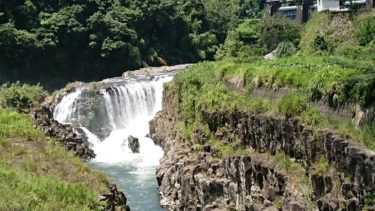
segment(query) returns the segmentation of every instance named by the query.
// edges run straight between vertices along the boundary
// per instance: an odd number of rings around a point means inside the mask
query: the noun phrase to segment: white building
[[[340,4],[338,0],[317,0],[317,6],[318,12],[324,11],[327,10],[332,11],[336,11],[340,10]]]

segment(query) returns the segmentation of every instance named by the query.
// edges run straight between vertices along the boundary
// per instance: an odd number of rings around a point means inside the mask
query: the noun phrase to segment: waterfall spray
[[[95,125],[105,125],[110,131],[109,135],[101,139],[92,131],[90,131],[88,123],[84,121],[90,113],[88,103],[93,97],[89,95],[89,86],[78,87],[76,91],[66,95],[56,107],[54,111],[54,118],[58,121],[65,124],[73,124],[73,126],[78,127],[83,131],[91,144],[96,154],[95,162],[114,164],[126,162],[132,162],[142,166],[155,166],[159,164],[159,159],[163,156],[163,152],[160,147],[155,145],[151,139],[147,137],[149,131],[149,127],[148,123],[162,107],[162,100],[163,84],[172,80],[173,75],[161,75],[151,78],[141,78],[136,80],[115,79],[108,79],[101,82],[102,87],[94,97],[97,101],[93,101],[101,108],[97,108],[100,112],[96,113],[99,117],[93,116]],[[132,153],[128,146],[127,140],[130,135],[139,138],[140,149],[140,153]]]

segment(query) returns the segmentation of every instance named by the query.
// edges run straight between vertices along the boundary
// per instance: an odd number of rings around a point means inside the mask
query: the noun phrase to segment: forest
[[[40,82],[47,88],[51,89],[63,86],[67,81],[74,80],[91,81],[119,75],[125,71],[147,66],[171,65],[178,63],[190,63],[205,60],[212,60],[217,50],[227,37],[228,32],[246,19],[260,17],[263,3],[256,0],[236,0],[232,1],[200,0],[64,0],[55,1],[21,0],[14,1],[3,0],[0,3],[0,48],[2,52],[0,58],[0,82],[20,80],[24,82],[33,83]]]

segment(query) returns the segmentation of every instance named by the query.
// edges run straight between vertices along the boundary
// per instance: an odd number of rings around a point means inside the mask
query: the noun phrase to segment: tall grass
[[[342,121],[333,121],[322,116],[319,111],[315,110],[309,106],[310,101],[323,100],[333,107],[350,102],[365,106],[374,102],[375,96],[374,90],[375,78],[374,62],[369,61],[357,62],[352,59],[339,56],[332,56],[331,59],[320,56],[313,56],[307,57],[299,55],[290,58],[280,59],[273,61],[258,61],[251,63],[239,63],[232,59],[225,60],[218,62],[205,62],[194,66],[190,69],[177,75],[174,81],[168,88],[174,90],[179,99],[179,113],[182,126],[188,128],[192,125],[198,125],[202,123],[203,111],[209,111],[224,110],[228,112],[243,110],[250,114],[267,113],[300,118],[302,122],[313,126],[330,128],[335,129],[342,134],[350,136],[355,140],[375,150],[374,125],[356,129],[353,124]],[[271,101],[267,99],[252,97],[251,90],[259,87],[276,90],[285,87],[293,88],[296,92],[282,97],[276,101]],[[244,92],[229,90],[227,82],[233,78],[242,78],[245,82]],[[361,77],[365,78],[359,81]]]
[[[42,131],[38,130],[33,127],[31,118],[25,115],[9,109],[2,109],[0,107],[0,139],[11,138],[13,139],[18,138],[26,139],[31,140],[36,140],[42,137],[44,137]]]
[[[45,137],[41,131],[33,127],[31,119],[28,115],[18,113],[15,111],[0,108],[0,210],[100,210],[101,206],[97,200],[97,195],[106,191],[107,184],[107,180],[105,176],[92,170],[88,167],[78,158],[71,153],[66,151],[55,141]]]

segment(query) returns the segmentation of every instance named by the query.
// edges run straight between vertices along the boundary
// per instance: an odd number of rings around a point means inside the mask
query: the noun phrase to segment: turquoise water
[[[131,163],[118,164],[92,163],[93,167],[96,169],[106,173],[116,183],[118,187],[124,191],[128,200],[128,204],[132,211],[165,211],[165,209],[161,208],[159,203],[160,199],[156,178],[155,174],[156,170],[156,167],[144,167],[135,165]]]

